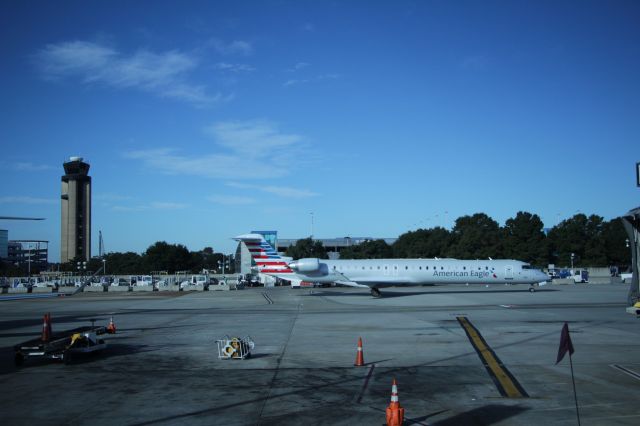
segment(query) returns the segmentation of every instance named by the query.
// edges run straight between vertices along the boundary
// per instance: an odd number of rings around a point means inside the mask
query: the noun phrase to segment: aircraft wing
[[[372,285],[363,284],[353,281],[345,281],[341,280],[339,281],[335,281],[336,284],[338,284],[346,286],[355,287],[366,288],[370,288],[371,286]]]
[[[369,288],[374,287],[379,287],[390,286],[405,283],[409,283],[412,281],[410,279],[396,276],[379,276],[372,280],[371,277],[347,277],[345,274],[341,273],[339,274],[345,279],[337,281],[335,283],[348,286]]]
[[[279,278],[283,280],[289,281],[292,285],[298,285],[303,281],[305,281],[303,279],[294,274],[288,273],[290,274],[278,274],[269,273],[265,274],[268,275]]]

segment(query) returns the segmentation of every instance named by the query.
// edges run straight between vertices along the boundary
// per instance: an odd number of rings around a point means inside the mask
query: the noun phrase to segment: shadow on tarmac
[[[490,425],[495,424],[520,414],[530,408],[519,406],[507,406],[494,404],[490,404],[485,406],[476,408],[466,412],[457,414],[451,417],[430,424],[434,426],[447,426],[470,425]],[[408,420],[406,424],[416,424],[420,420],[424,420],[430,416]]]
[[[107,341],[108,346],[104,350],[97,352],[85,354],[75,354],[67,364],[80,364],[96,362],[106,359],[146,352],[151,352],[156,350],[143,345],[134,345],[118,343],[114,343]],[[31,358],[25,361],[24,365],[18,369],[15,365],[14,360],[15,352],[13,347],[0,348],[0,375],[10,374],[26,368],[43,367],[50,365],[63,364],[58,360],[54,360],[46,358]]]
[[[118,343],[113,343],[107,342],[107,348],[99,352],[84,354],[74,354],[72,358],[66,364],[81,364],[90,363],[107,359],[123,356],[147,352],[152,352],[155,350],[150,348],[146,345],[134,345]]]
[[[381,299],[413,296],[421,295],[444,294],[470,294],[503,293],[529,293],[528,287],[525,289],[506,289],[500,290],[494,289],[484,290],[486,289],[463,290],[435,290],[403,292],[394,292],[393,290],[389,291],[385,289],[380,290],[382,294]],[[341,291],[313,290],[314,291],[302,297],[306,297],[343,296],[371,297],[369,292]],[[542,289],[536,288],[535,293],[544,292],[555,292],[560,290],[554,289]]]

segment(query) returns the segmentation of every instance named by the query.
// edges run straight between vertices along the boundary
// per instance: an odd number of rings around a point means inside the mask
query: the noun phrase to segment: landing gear
[[[535,288],[533,284],[531,285],[530,285],[529,289],[528,289],[530,293],[534,293],[535,292]]]
[[[372,297],[376,298],[380,298],[381,297],[381,293],[379,289],[374,287],[371,288],[371,293]]]

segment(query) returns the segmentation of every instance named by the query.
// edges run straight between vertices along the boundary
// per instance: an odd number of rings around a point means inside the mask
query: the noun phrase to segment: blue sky
[[[309,236],[312,216],[316,238],[351,236],[394,237],[418,227],[451,226],[457,217],[483,211],[501,224],[521,210],[537,213],[548,227],[579,212],[613,218],[640,204],[635,181],[635,162],[640,160],[640,3],[633,1],[273,1],[1,2],[0,7],[0,127],[1,155],[0,215],[47,217],[43,222],[0,222],[11,238],[50,240],[50,261],[60,260],[60,179],[63,161],[78,154],[91,164],[93,183],[93,253],[97,254],[98,230],[102,230],[107,251],[142,251],[157,240],[184,244],[193,251],[211,245],[216,251],[231,252],[235,245],[229,237],[256,229],[277,230],[283,239]]]

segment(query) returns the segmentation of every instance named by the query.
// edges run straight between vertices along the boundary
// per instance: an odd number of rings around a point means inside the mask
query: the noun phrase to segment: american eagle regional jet
[[[389,286],[449,284],[530,284],[529,291],[534,291],[533,284],[545,282],[548,278],[545,273],[522,261],[502,259],[476,260],[441,259],[375,259],[353,260],[330,260],[314,258],[307,258],[296,260],[281,257],[261,234],[246,234],[233,238],[246,244],[256,265],[255,270],[260,273],[269,275],[291,282],[293,287],[303,281],[321,283],[333,283],[352,287],[370,288],[372,297],[381,297],[380,288]]]

